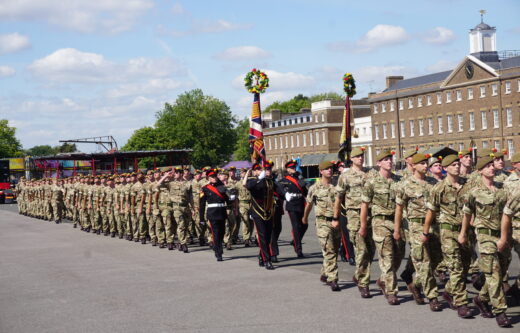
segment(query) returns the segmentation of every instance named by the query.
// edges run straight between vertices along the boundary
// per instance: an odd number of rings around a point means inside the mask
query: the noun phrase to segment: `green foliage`
[[[132,151],[155,150],[169,149],[174,147],[168,147],[167,140],[163,138],[158,130],[152,127],[144,127],[135,131],[128,141],[121,149],[121,151]],[[138,168],[143,169],[148,169],[153,168],[154,162],[153,157],[146,157],[139,160]],[[156,157],[156,165],[164,165],[168,162],[166,156]]]
[[[57,153],[69,153],[76,152],[77,150],[76,144],[74,144],[64,143],[60,146],[55,147]]]
[[[267,107],[263,112],[269,112],[274,109],[278,109],[283,113],[295,113],[299,112],[303,108],[310,108],[313,102],[321,101],[326,99],[339,100],[344,100],[345,96],[332,92],[328,92],[330,93],[325,93],[314,95],[310,97],[307,97],[300,94],[285,102],[276,101]]]
[[[8,120],[0,119],[0,158],[17,157],[23,156],[22,147],[15,135],[17,129],[9,126]]]
[[[55,155],[61,153],[69,153],[78,151],[75,144],[64,143],[60,146],[51,147],[50,145],[38,145],[26,150],[25,151],[25,155],[32,156],[46,156]]]
[[[236,139],[235,149],[233,154],[234,160],[250,160],[249,143],[248,137],[249,133],[250,122],[248,118],[244,118],[243,120],[239,121],[237,126],[235,129],[237,140]]]

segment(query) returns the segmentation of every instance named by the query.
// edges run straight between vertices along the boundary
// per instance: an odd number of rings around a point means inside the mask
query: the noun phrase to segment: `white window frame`
[[[497,96],[498,94],[498,87],[497,83],[493,83],[492,85],[491,83],[492,95],[493,96]]]
[[[456,90],[456,101],[462,101],[462,92],[459,88],[459,90]]]
[[[382,125],[382,131],[383,139],[387,139],[388,138],[387,135],[387,124],[385,123],[383,124]]]
[[[427,106],[433,105],[432,104],[432,99],[431,95],[427,95]]]
[[[404,138],[405,137],[406,129],[405,124],[407,123],[403,120],[401,121],[400,122],[400,130],[401,138]]]
[[[424,136],[424,119],[420,119],[418,120],[419,130],[419,136]]]
[[[320,144],[319,132],[317,130],[315,133],[315,138],[316,144],[315,142],[316,146],[317,146],[321,145]]]
[[[423,105],[423,97],[421,96],[420,95],[417,99],[417,101],[418,107],[422,107]]]
[[[379,140],[379,125],[375,125],[374,128],[375,140]]]
[[[285,138],[285,148],[288,149],[289,147],[289,142],[288,135],[286,135]]]
[[[323,131],[322,134],[322,144],[325,145],[327,144],[326,135],[325,131]]]
[[[458,130],[459,132],[463,132],[464,128],[464,119],[462,114],[458,114],[457,116],[458,126]]]
[[[373,113],[376,114],[378,113],[378,104],[374,104],[373,109]]]
[[[415,133],[414,120],[409,120],[410,133],[410,137],[413,137]]]
[[[517,81],[517,92],[520,92],[520,79],[518,80]]]
[[[499,111],[498,109],[494,109],[493,111],[492,109],[493,115],[493,128],[500,128],[500,124]]]
[[[488,148],[489,144],[488,141],[483,141],[482,144],[482,148],[484,149]]]
[[[452,133],[453,131],[453,115],[447,115],[447,123],[448,127],[447,129],[447,133]]]
[[[473,88],[468,88],[467,92],[468,94],[468,100],[473,100],[474,97]]]
[[[459,143],[459,151],[465,150],[464,149],[464,143]]]
[[[515,154],[513,141],[512,139],[508,139],[507,141],[508,151],[508,156],[513,156],[511,155]]]
[[[290,142],[291,144],[290,143],[291,148],[294,148],[294,137],[292,134],[290,137]]]
[[[387,104],[383,103],[381,105],[381,113],[385,113],[386,111],[386,105]]]
[[[498,150],[496,151],[500,150],[500,140],[494,140],[494,148]]]
[[[474,112],[469,112],[469,130],[471,131],[475,130],[475,119]]]
[[[408,98],[408,109],[412,109],[414,105],[413,104],[413,98]]]
[[[428,135],[433,135],[433,118],[428,118]]]
[[[511,89],[511,83],[510,81],[506,81],[505,84],[505,94],[510,94],[512,90]]]
[[[311,132],[309,132],[309,142],[311,147],[315,146],[314,145],[313,138],[313,133]]]
[[[451,91],[447,91],[446,94],[446,103],[451,103],[452,101],[452,95]]]
[[[395,138],[395,123],[390,123],[391,131],[391,138]]]
[[[480,98],[485,98],[486,96],[486,87],[483,85],[479,87],[480,93]]]
[[[481,128],[484,130],[488,128],[487,119],[487,111],[481,111]]]
[[[390,112],[394,112],[395,110],[395,103],[396,102],[392,101],[390,103]]]
[[[442,134],[444,133],[443,130],[443,118],[442,116],[438,116],[437,118],[438,126],[438,134]]]
[[[442,93],[438,92],[437,94],[436,92],[437,103],[438,105],[442,104]]]
[[[321,121],[324,122],[325,122],[325,115],[323,112],[321,115]]]
[[[506,110],[506,126],[508,127],[512,127],[513,123],[513,117],[512,108],[510,107],[508,107],[504,110]]]
[[[399,100],[399,110],[404,110],[404,100]],[[520,86],[520,83],[519,84]]]
[[[306,141],[308,140],[306,140],[307,134],[308,133],[303,133],[303,147],[306,147],[307,145]]]
[[[300,135],[298,134],[296,134],[296,147],[300,147]]]

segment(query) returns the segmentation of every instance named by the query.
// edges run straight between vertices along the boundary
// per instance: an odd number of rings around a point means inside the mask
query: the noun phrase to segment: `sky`
[[[98,1],[86,0],[0,0],[0,119],[8,119],[25,149],[38,145],[58,145],[60,140],[112,135],[121,148],[136,129],[154,124],[157,112],[163,109],[165,103],[173,103],[178,95],[195,88],[226,102],[238,120],[250,115],[253,96],[243,87],[243,76],[254,67],[265,71],[270,79],[270,88],[260,98],[264,107],[275,101],[287,100],[298,94],[311,95],[327,92],[342,92],[342,76],[346,71],[353,74],[358,86],[356,98],[366,97],[370,91],[383,91],[387,75],[402,75],[406,78],[452,69],[469,53],[468,31],[480,22],[479,10],[485,9],[484,22],[497,28],[497,50],[520,50],[520,0],[419,0],[367,1],[333,0],[221,1],[109,0]],[[95,145],[79,145],[80,150],[87,152],[99,150]]]

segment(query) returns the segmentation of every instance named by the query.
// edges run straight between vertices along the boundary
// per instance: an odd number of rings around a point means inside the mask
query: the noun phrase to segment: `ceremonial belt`
[[[500,237],[500,230],[495,230],[487,228],[477,228],[476,230],[478,234],[483,234],[495,237]]]
[[[285,178],[296,186],[300,191],[301,192],[303,193],[303,191],[299,184],[298,183],[296,179],[295,179],[291,176],[286,176]]]
[[[320,216],[316,216],[316,219],[323,219],[329,222],[333,221],[333,218],[332,217]]]
[[[209,208],[214,208],[224,207],[228,206],[224,203],[211,203],[206,206]]]
[[[417,223],[424,224],[425,220],[425,218],[409,218],[407,219],[411,222]]]
[[[385,220],[389,220],[393,221],[394,220],[394,216],[393,214],[391,215],[375,215],[374,214],[373,219],[381,218]]]
[[[461,229],[461,225],[454,225],[446,223],[441,223],[440,225],[440,229],[448,230],[453,231],[460,232]]]
[[[291,194],[292,197],[299,198],[304,196],[300,193],[293,193],[289,192],[287,193]]]

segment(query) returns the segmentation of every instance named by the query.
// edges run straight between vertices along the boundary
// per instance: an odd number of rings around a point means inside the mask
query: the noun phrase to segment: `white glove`
[[[230,201],[234,201],[236,199],[236,195],[230,195],[229,197]]]
[[[287,202],[290,202],[291,201],[293,196],[292,193],[286,193],[285,196]]]
[[[263,180],[261,179],[265,178],[266,175],[265,170],[263,170],[258,177],[259,180]]]

